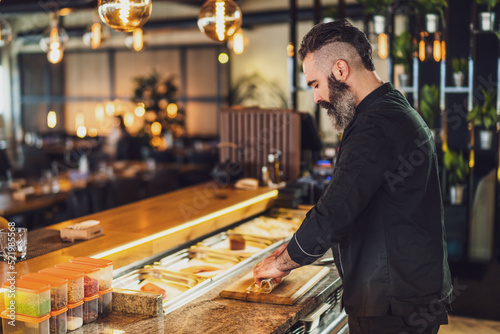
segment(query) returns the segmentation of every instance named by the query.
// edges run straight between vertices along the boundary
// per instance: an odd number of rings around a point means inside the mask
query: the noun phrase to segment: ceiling
[[[0,0],[0,13],[17,14],[23,14],[32,12],[49,11],[66,8],[75,10],[79,9],[96,8],[98,4],[98,0]],[[158,3],[158,1],[175,3],[199,7],[207,0],[153,0]]]

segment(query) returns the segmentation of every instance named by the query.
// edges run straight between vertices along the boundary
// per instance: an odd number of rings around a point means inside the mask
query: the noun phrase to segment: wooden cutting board
[[[330,269],[325,267],[310,265],[308,266],[300,267],[294,270],[270,293],[262,293],[248,292],[247,289],[254,281],[253,276],[253,272],[249,273],[236,282],[231,285],[220,293],[220,297],[257,302],[286,305],[292,305],[303,295],[328,273]]]

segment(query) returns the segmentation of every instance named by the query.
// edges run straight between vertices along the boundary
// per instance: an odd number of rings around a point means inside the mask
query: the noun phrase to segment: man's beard
[[[333,74],[328,77],[329,91],[329,98],[330,102],[322,101],[318,104],[323,108],[327,110],[327,114],[329,117],[333,128],[341,134],[355,116],[355,98],[353,93],[349,89],[348,85],[335,79]]]

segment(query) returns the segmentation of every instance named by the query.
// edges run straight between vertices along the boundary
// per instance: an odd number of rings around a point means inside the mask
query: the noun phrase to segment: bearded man
[[[265,278],[274,278],[279,282],[293,269],[313,262],[332,249],[344,289],[342,301],[349,318],[349,330],[350,334],[365,333],[381,334],[404,333],[437,333],[441,324],[446,324],[452,289],[447,258],[442,202],[435,145],[431,132],[421,117],[392,85],[381,81],[374,69],[371,45],[364,34],[345,20],[315,26],[303,39],[299,52],[305,76],[314,93],[314,101],[326,109],[334,128],[343,135],[332,180],[318,202],[307,214],[301,226],[288,242],[254,268],[254,279],[258,283]]]

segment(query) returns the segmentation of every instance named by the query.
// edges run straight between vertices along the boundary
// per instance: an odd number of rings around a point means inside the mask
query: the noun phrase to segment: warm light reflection
[[[441,57],[442,59],[446,59],[446,44],[444,40],[441,43]]]
[[[287,53],[288,57],[293,57],[294,55],[294,47],[292,43],[288,43],[287,48]]]
[[[145,114],[145,107],[144,103],[138,103],[134,111],[136,116],[139,117],[143,117]]]
[[[425,47],[426,47],[424,39],[419,42],[419,60],[423,62],[424,61],[425,61],[426,56],[425,51]]]
[[[383,33],[382,33],[378,35],[378,54],[381,59],[386,59],[388,55],[388,38],[387,34]]]
[[[469,167],[472,168],[474,167],[475,163],[475,158],[474,149],[472,149],[470,150],[469,161]]]
[[[83,113],[77,113],[75,117],[75,127],[77,128],[84,125],[85,121],[85,118]]]
[[[144,46],[144,41],[142,28],[141,30],[140,28],[133,31],[132,40],[132,47],[134,51],[138,51],[137,52],[142,50]]]
[[[153,122],[151,125],[151,134],[155,136],[157,136],[161,134],[162,127],[160,123],[158,122]]]
[[[229,58],[227,54],[225,53],[220,53],[218,57],[219,62],[222,64],[226,64],[229,60]]]
[[[95,128],[90,128],[88,131],[88,135],[91,137],[96,137],[98,133],[97,129]]]
[[[63,56],[63,50],[59,48],[55,48],[57,49],[50,49],[47,54],[47,57],[48,61],[54,64],[56,64],[60,62],[62,60]]]
[[[437,62],[441,61],[442,54],[441,53],[441,44],[439,40],[434,40],[433,47],[433,56],[435,61]]]
[[[96,22],[97,23],[92,24],[91,31],[91,46],[93,49],[97,49],[100,45],[101,41],[101,24]]]
[[[106,114],[109,116],[113,116],[115,113],[115,106],[114,102],[111,101],[106,103],[106,108],[105,106]]]
[[[151,145],[154,147],[159,147],[162,143],[162,139],[159,137],[153,137],[151,140]]]
[[[243,33],[241,29],[239,29],[233,36],[233,52],[238,55],[242,54],[244,51],[244,37]]]
[[[47,115],[47,124],[49,128],[55,128],[57,124],[57,119],[55,111],[49,111],[49,113]]]
[[[178,110],[178,106],[174,103],[170,103],[167,107],[167,116],[172,119],[176,118]]]
[[[251,199],[201,217],[192,220],[185,223],[163,231],[149,236],[120,246],[97,254],[90,256],[93,258],[103,258],[145,243],[170,235],[172,235],[180,231],[185,230],[200,224],[225,215],[260,202],[276,197],[278,194],[278,190],[274,190]]]
[[[87,130],[85,126],[80,126],[77,128],[76,135],[80,138],[84,138],[86,136]]]
[[[134,124],[134,114],[128,112],[126,112],[123,118],[124,124],[127,127],[132,127]]]
[[[101,122],[104,120],[104,108],[103,104],[99,103],[95,105],[95,117],[96,121]]]

